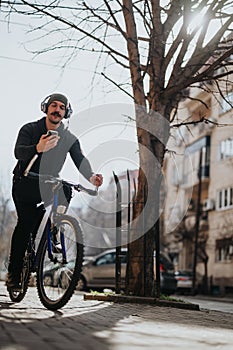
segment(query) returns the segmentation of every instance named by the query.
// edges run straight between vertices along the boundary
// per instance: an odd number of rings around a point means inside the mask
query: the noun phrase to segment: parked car
[[[44,273],[43,277],[44,281],[44,284],[48,286],[55,286],[57,285],[55,281],[55,275],[56,271],[58,271],[60,267],[60,264],[58,263],[51,263],[51,267],[47,269]]]
[[[193,292],[193,270],[181,270],[176,272],[175,273],[175,277],[177,281],[177,287],[176,292],[180,294],[189,294]],[[203,277],[202,275],[196,272],[196,283],[195,290],[194,292],[197,293],[201,290],[201,288]]]
[[[77,287],[78,290],[84,290],[92,288],[105,288],[114,289],[115,285],[115,271],[116,253],[115,249],[111,249],[104,252],[96,256],[84,261],[81,277]],[[174,272],[174,267],[170,259],[165,253],[161,252],[160,257],[161,264],[160,265],[161,292],[165,294],[171,294],[175,292],[177,283]],[[56,272],[56,276],[57,280],[60,280],[60,284],[64,286],[66,282],[69,277],[70,272],[74,266],[70,262],[70,265],[63,268]],[[124,289],[125,283],[126,268],[127,250],[126,248],[122,248],[121,253],[121,273],[122,279],[121,281],[122,289]]]

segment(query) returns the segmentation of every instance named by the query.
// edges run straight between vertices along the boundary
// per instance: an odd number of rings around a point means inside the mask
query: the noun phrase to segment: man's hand
[[[38,144],[36,145],[36,149],[38,153],[46,152],[55,147],[56,147],[57,144],[60,138],[58,135],[54,135],[48,136],[45,134],[43,135],[42,135],[40,139]]]
[[[89,180],[93,185],[97,187],[101,186],[103,182],[103,178],[102,174],[93,174]]]

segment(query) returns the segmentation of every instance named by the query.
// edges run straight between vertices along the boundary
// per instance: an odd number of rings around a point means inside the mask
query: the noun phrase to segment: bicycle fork
[[[54,256],[53,249],[53,238],[54,240],[53,234],[53,230],[57,229],[55,224],[53,228],[52,229],[51,221],[49,218],[46,225],[47,239],[47,244],[48,256],[50,260],[51,261],[55,263],[59,260],[58,259],[57,256]],[[62,226],[60,224],[59,228],[59,232],[56,232],[56,235],[59,234],[60,241],[61,245],[62,263],[65,264],[67,263],[66,251],[65,242],[64,231]]]

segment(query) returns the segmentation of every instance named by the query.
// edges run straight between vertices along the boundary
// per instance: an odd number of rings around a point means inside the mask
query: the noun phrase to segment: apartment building
[[[177,118],[173,123],[172,133],[168,147],[169,151],[166,156],[164,168],[164,174],[166,181],[166,203],[163,215],[164,231],[164,244],[173,259],[177,269],[193,269],[193,264],[197,265],[195,270],[202,275],[207,283],[208,291],[222,294],[233,293],[233,110],[220,94],[216,97],[204,90],[197,89],[192,91],[192,98],[182,101],[179,107]],[[224,95],[233,105],[233,90]],[[197,253],[196,263],[194,258],[195,248]],[[187,124],[179,127],[176,127],[182,122]]]

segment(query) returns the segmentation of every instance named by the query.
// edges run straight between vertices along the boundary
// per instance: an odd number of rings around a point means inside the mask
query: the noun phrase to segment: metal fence
[[[122,237],[123,231],[126,231],[127,239],[127,251],[130,252],[130,238],[131,222],[133,217],[133,213],[134,207],[136,203],[136,191],[137,187],[135,178],[130,178],[129,169],[126,173],[127,185],[127,193],[124,203],[122,197],[122,188],[119,177],[113,172],[114,179],[116,186],[116,222],[115,224],[116,228],[116,254],[115,277],[116,275],[115,283],[115,287],[116,293],[120,293],[121,289],[121,283],[122,279],[121,272],[121,261]],[[160,244],[159,239],[159,235],[155,235],[156,257],[155,272],[158,277],[156,280],[155,291],[156,296],[160,296],[160,272],[159,268],[160,250],[159,248]],[[148,283],[148,276],[146,272],[146,259],[145,261],[147,241],[146,243],[147,235],[144,235],[144,248],[143,261],[142,261],[144,269],[144,290]],[[127,213],[127,225],[123,226],[127,228],[123,230],[122,219],[122,211],[126,209]],[[144,189],[143,202],[144,206],[146,202],[146,192]],[[154,229],[159,231],[158,227],[159,223],[159,219],[155,224]],[[128,274],[126,274],[126,285],[128,285]],[[129,254],[127,254],[127,263],[128,265]],[[144,222],[144,219],[141,220]]]

